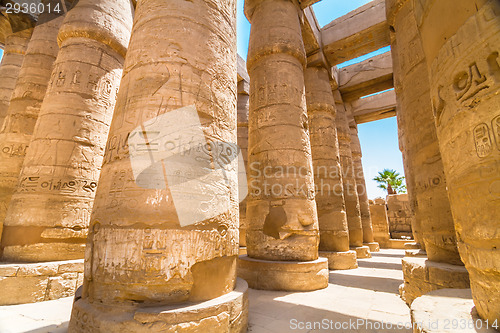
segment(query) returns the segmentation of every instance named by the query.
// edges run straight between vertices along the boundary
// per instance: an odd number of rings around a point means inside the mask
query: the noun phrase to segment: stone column
[[[4,124],[0,132],[0,239],[2,234],[3,223],[12,194],[15,189],[26,152],[50,78],[54,62],[58,51],[57,36],[63,17],[57,13],[44,12],[39,18],[26,50],[23,63],[19,72],[19,77],[11,99]],[[45,0],[43,5],[51,5],[60,4],[60,0]]]
[[[60,49],[23,164],[16,190],[12,197],[5,221],[2,239],[3,261],[50,261],[83,258],[90,215],[104,153],[105,145],[122,71],[123,62],[130,34],[133,8],[128,0],[82,0],[67,14],[58,34]]]
[[[456,235],[448,197],[446,179],[432,111],[426,55],[414,15],[416,9],[412,1],[398,1],[391,2],[387,7],[387,15],[393,31],[395,88],[398,98],[398,109],[397,114],[404,155],[406,169],[409,169],[410,180],[408,189],[411,193],[408,200],[415,200],[416,239],[423,242],[428,257],[403,258],[404,285],[400,288],[402,298],[409,304],[416,298],[432,290],[447,288],[469,288],[469,279],[458,254]],[[391,211],[389,218],[403,223],[402,216],[395,211],[405,203],[395,196],[388,196],[388,204]],[[398,231],[398,226],[390,232],[394,239],[394,231]],[[404,235],[405,230],[400,228],[400,234]]]
[[[132,35],[124,67],[124,72],[111,127],[97,195],[93,209],[87,247],[84,284],[81,299],[75,301],[69,328],[71,332],[166,331],[203,331],[240,332],[246,330],[247,314],[246,282],[236,279],[236,263],[238,252],[237,146],[236,31],[236,0],[222,1],[201,0],[189,1],[139,0],[136,7]]]
[[[452,264],[461,264],[456,245],[455,231],[446,189],[446,182],[430,103],[428,77],[426,68],[427,64],[415,20],[411,17],[413,13],[413,2],[404,0],[389,8],[389,13],[395,33],[397,60],[394,64],[394,74],[397,78],[396,91],[400,103],[397,115],[401,119],[400,124],[404,143],[405,158],[409,161],[414,183],[412,189],[417,204],[415,212],[420,225],[420,232],[429,259],[438,262],[446,262]]]
[[[237,143],[243,157],[246,173],[249,173],[248,166],[248,122],[249,102],[248,87],[249,83],[244,79],[238,82],[238,94],[237,107],[238,111],[237,122]],[[239,243],[242,248],[240,254],[246,254],[246,249],[242,249],[246,246],[246,232],[248,225],[246,216],[247,200],[245,199],[239,203],[239,220],[240,224],[239,229]]]
[[[341,173],[339,149],[337,136],[335,103],[331,89],[329,74],[325,67],[311,66],[305,70],[305,81],[307,108],[309,119],[309,126],[316,193],[316,199],[320,236],[319,250],[322,257],[329,258],[329,269],[348,269],[357,268],[356,251],[349,251],[349,238],[343,191],[343,185]]]
[[[459,1],[445,0],[415,2],[415,16],[421,35],[430,75],[429,79],[432,103],[450,202],[455,224],[460,255],[470,275],[472,294],[477,311],[482,318],[491,321],[500,319],[500,235],[500,147],[500,37],[500,3],[496,0]]]
[[[347,112],[340,93],[337,89],[334,93],[337,111],[336,118],[336,122],[338,137],[339,149],[345,201],[348,225],[350,246],[356,250],[358,258],[369,258],[371,255],[367,246],[363,246],[363,232],[359,200],[355,181],[351,147],[351,138],[347,116]]]
[[[247,218],[249,226],[247,233],[247,247],[248,257],[243,257],[239,265],[239,274],[247,280],[253,289],[312,290],[326,287],[328,278],[328,264],[325,258],[318,259],[319,233],[314,188],[311,152],[304,87],[304,68],[306,59],[301,31],[298,2],[294,0],[246,0],[244,13],[252,24],[247,66],[250,77],[249,148],[249,193],[247,208]]]
[[[389,245],[390,234],[389,233],[389,226],[387,214],[387,209],[385,200],[381,198],[377,198],[369,201],[370,206],[369,206],[373,229],[374,240],[378,242],[381,247],[388,247]]]
[[[12,32],[6,38],[5,46],[3,52],[2,60],[0,64],[0,128],[2,127],[10,102],[20,71],[23,61],[27,46],[30,40],[33,30],[32,28],[28,28]],[[0,210],[2,209],[0,204]]]
[[[373,230],[369,206],[369,202],[367,192],[362,162],[362,154],[360,142],[358,135],[358,128],[352,117],[349,125],[351,137],[351,150],[352,154],[353,168],[358,196],[360,205],[360,212],[363,231],[363,244],[369,247],[371,252],[378,252],[380,248],[378,243],[374,241]]]

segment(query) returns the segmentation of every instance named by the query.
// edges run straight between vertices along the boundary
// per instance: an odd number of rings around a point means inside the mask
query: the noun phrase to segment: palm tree
[[[405,177],[400,175],[399,173],[394,170],[390,169],[385,169],[381,172],[379,172],[378,176],[372,179],[379,183],[378,187],[387,190],[388,194],[406,193],[406,186],[404,185],[404,181]]]

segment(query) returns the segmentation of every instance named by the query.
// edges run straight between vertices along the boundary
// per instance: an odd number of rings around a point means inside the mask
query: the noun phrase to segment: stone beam
[[[250,79],[247,71],[246,64],[245,60],[239,55],[237,55],[237,78],[238,86],[237,84],[238,94],[249,94],[249,87]]]
[[[392,56],[390,51],[365,60],[357,64],[345,67],[339,70],[339,89],[345,101],[350,101],[370,94],[389,89],[394,87],[393,78]]]
[[[350,103],[350,110],[357,124],[369,122],[396,116],[396,95],[394,89],[386,92],[368,97],[355,100]]]
[[[315,54],[322,53],[322,45],[320,28],[312,8],[306,8],[303,12],[303,21],[301,25],[302,34],[304,43],[305,50],[308,57]]]
[[[300,7],[303,9],[305,9],[322,0],[299,0]]]
[[[386,19],[385,0],[375,0],[333,21],[329,24],[321,29],[321,32],[325,55],[331,65],[339,64],[377,50],[390,44],[389,28]]]

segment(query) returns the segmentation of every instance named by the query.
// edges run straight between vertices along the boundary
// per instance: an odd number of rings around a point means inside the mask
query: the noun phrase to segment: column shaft
[[[340,161],[342,172],[343,186],[349,233],[349,239],[351,247],[359,247],[363,246],[363,232],[359,200],[355,181],[351,147],[351,138],[347,116],[347,112],[339,93],[341,92],[335,91],[337,107],[336,121],[339,145]]]
[[[430,71],[430,87],[432,103],[447,184],[449,198],[457,232],[460,255],[469,273],[473,299],[479,315],[491,322],[500,318],[500,219],[500,93],[500,4],[497,0],[485,1],[475,1],[427,0],[415,13]],[[443,9],[454,8],[442,16]]]
[[[16,190],[12,197],[5,221],[2,239],[3,259],[10,261],[47,261],[82,258],[84,254],[85,240],[108,132],[122,71],[124,57],[130,34],[133,8],[128,0],[88,0],[78,2],[77,6],[68,12],[58,35],[60,48],[52,74],[26,154]]]
[[[246,1],[246,13],[252,23],[247,67],[250,77],[249,149],[249,193],[247,209],[249,228],[247,232],[247,249],[249,257],[268,260],[281,260],[304,261],[314,260],[318,258],[319,235],[312,168],[312,163],[304,87],[304,77],[305,53],[302,39],[298,4],[291,0],[264,0],[262,1]]]
[[[26,152],[50,78],[55,60],[59,49],[57,42],[57,34],[63,19],[59,14],[46,12],[40,15],[26,50],[23,63],[19,72],[19,77],[10,102],[5,121],[0,133],[0,236],[8,205],[16,186]],[[44,4],[53,6],[61,2],[58,0],[45,0]]]
[[[307,106],[308,113],[315,186],[316,190],[316,198],[320,236],[319,251],[329,251],[340,252],[349,251],[349,239],[343,191],[343,186],[341,173],[339,149],[337,136],[335,103],[332,93],[327,70],[322,67],[308,67],[305,71],[305,82]]]

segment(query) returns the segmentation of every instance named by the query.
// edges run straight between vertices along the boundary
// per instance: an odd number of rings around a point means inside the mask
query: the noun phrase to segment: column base
[[[186,303],[173,305],[153,307],[123,307],[90,303],[85,299],[75,299],[68,331],[73,332],[104,333],[143,332],[225,332],[235,333],[246,332],[248,323],[248,285],[243,279],[237,279],[235,289],[227,294],[208,301],[193,303]]]
[[[84,259],[37,263],[0,263],[0,305],[10,305],[30,303],[59,299],[59,298],[73,296],[77,287],[83,283]]]
[[[406,257],[402,259],[402,267],[404,278],[404,282],[399,288],[400,294],[403,300],[409,305],[417,298],[434,290],[450,288],[461,289],[466,289],[470,288],[469,275],[464,266],[459,266],[431,261],[424,257]]]
[[[357,260],[357,256],[355,251],[336,252],[324,251],[320,251],[319,254],[320,257],[328,258],[328,268],[331,270],[343,270],[354,269],[358,268]]]
[[[352,247],[351,250],[355,250],[357,255],[357,259],[371,258],[370,248],[367,246],[361,246],[359,247]]]
[[[416,250],[421,249],[421,247],[419,243],[413,242],[409,242],[411,243],[405,243],[404,245],[404,249],[407,250],[413,249]]]
[[[427,252],[421,249],[406,249],[405,252],[405,256],[408,257],[427,257]]]
[[[441,333],[450,332],[475,333],[479,332],[486,333],[492,333],[497,332],[491,325],[493,323],[488,323],[480,318],[477,313],[473,302],[470,289],[441,289],[430,292],[416,299],[411,306],[411,316],[413,332],[422,333]]]
[[[372,242],[368,243],[363,243],[363,246],[368,246],[371,253],[372,252],[379,252],[380,250],[380,246],[378,242]]]
[[[246,255],[247,253],[247,248],[245,247],[240,246],[239,249],[239,255]]]
[[[395,249],[405,249],[405,244],[414,242],[412,240],[396,239],[390,239],[384,244],[384,248]]]
[[[329,280],[328,259],[321,257],[313,261],[296,262],[292,261],[270,261],[251,258],[246,255],[241,255],[238,260],[238,276],[247,281],[250,288],[264,290],[301,291],[311,291],[326,288]]]

